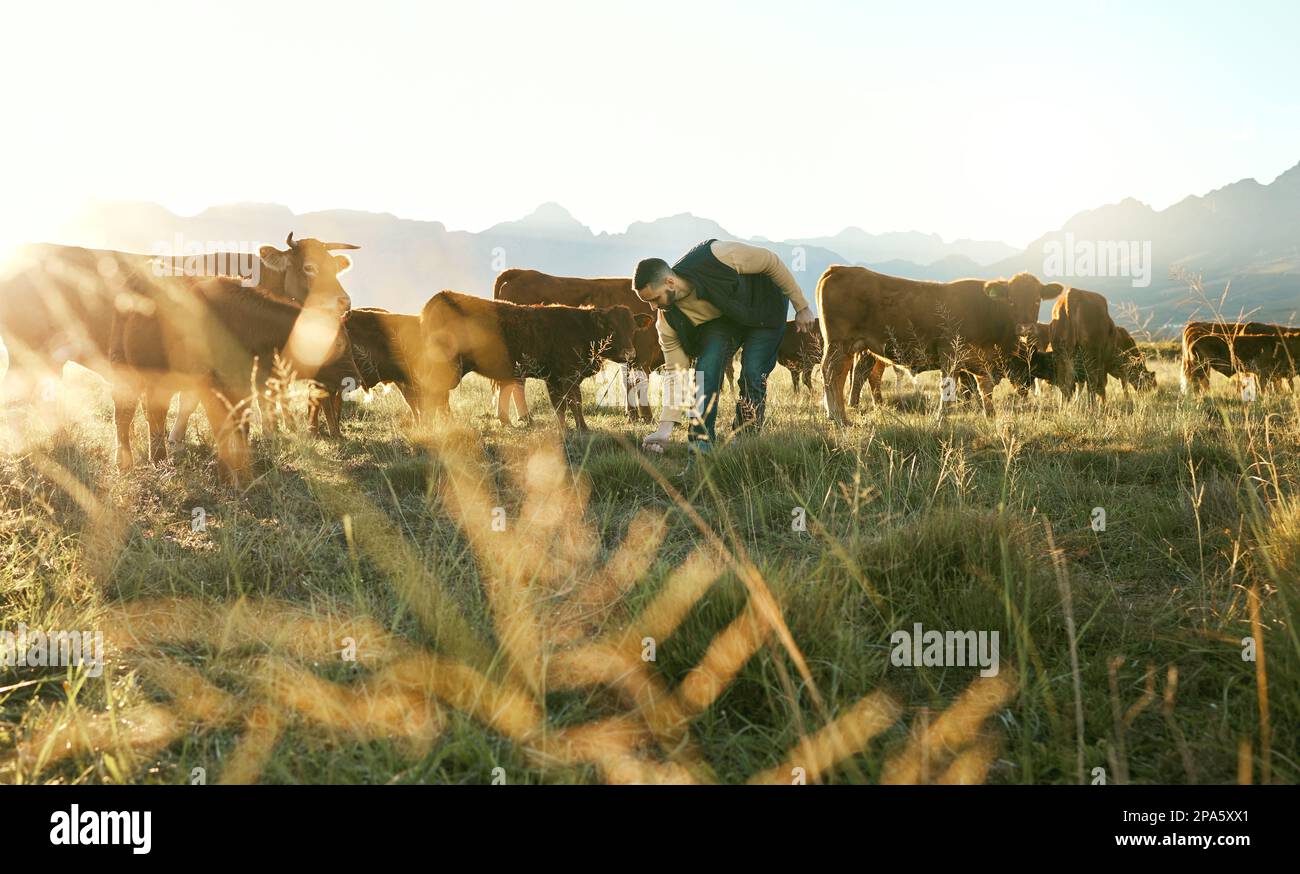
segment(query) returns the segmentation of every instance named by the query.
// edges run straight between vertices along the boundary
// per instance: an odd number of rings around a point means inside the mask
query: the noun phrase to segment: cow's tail
[[[1180,387],[1181,393],[1185,395],[1193,390],[1195,377],[1194,346],[1196,339],[1192,325],[1188,324],[1183,330],[1181,341],[1181,352],[1182,356],[1181,365]]]
[[[824,305],[824,287],[832,269],[828,268],[819,279],[815,291],[815,300],[817,311],[819,330],[821,337],[823,358],[829,346],[829,338],[827,326],[826,311]]]

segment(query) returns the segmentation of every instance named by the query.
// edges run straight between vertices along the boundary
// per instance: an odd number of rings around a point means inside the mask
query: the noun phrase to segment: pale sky
[[[7,5],[0,40],[0,185],[0,245],[41,237],[88,198],[151,200],[183,214],[238,200],[283,203],[297,212],[343,207],[442,221],[451,229],[479,230],[556,200],[596,231],[623,231],[630,222],[686,212],[715,219],[736,235],[781,239],[832,234],[851,224],[873,232],[913,230],[1023,244],[1077,212],[1131,195],[1158,208],[1247,176],[1266,183],[1300,160],[1299,5],[1292,2],[999,3],[793,2],[390,3],[88,3]]]

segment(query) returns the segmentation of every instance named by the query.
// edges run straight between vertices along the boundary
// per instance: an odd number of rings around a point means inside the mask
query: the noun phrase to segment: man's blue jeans
[[[734,426],[760,428],[764,420],[766,389],[769,376],[776,364],[778,350],[786,328],[784,324],[771,328],[749,328],[739,326],[724,317],[700,325],[700,353],[697,358],[696,409],[691,418],[688,436],[692,443],[703,441],[716,445],[715,427],[724,369],[729,367],[738,344],[741,348],[741,371],[738,383],[739,395]]]

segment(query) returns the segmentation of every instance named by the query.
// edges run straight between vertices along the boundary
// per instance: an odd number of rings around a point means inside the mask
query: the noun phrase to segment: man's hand
[[[663,453],[665,446],[669,443],[675,423],[671,421],[661,421],[658,430],[646,436],[643,440],[643,450]]]
[[[796,330],[805,333],[810,333],[812,330],[812,326],[815,321],[815,317],[808,306],[795,313]]]

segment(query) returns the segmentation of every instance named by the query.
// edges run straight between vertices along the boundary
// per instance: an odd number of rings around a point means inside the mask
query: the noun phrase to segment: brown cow
[[[24,247],[15,258],[17,269],[0,280],[0,333],[10,353],[10,379],[30,382],[43,376],[59,376],[65,362],[72,361],[110,377],[109,344],[114,315],[124,301],[150,297],[150,289],[175,288],[201,281],[201,277],[185,275],[195,259],[186,255],[171,259],[130,253],[43,244]],[[347,309],[351,304],[337,277],[351,265],[347,256],[331,254],[333,250],[358,248],[350,244],[321,242],[314,239],[294,240],[291,232],[286,251],[265,245],[259,252],[258,288],[264,292],[328,308]],[[184,439],[186,423],[198,400],[183,397],[172,436],[177,443]],[[236,265],[250,257],[245,253],[217,253],[225,258],[196,258],[200,262],[212,260]]]
[[[939,365],[947,372],[970,371],[978,381],[986,413],[991,414],[992,373],[1007,370],[1019,352],[1018,327],[1035,322],[1040,301],[1057,296],[1063,288],[1057,283],[1045,285],[1027,272],[1008,280],[989,281],[970,279],[944,283],[912,280],[880,274],[866,268],[835,265],[823,272],[816,289],[824,347],[822,370],[826,388],[826,408],[833,421],[845,422],[844,385],[856,354],[868,350],[881,359],[921,368]]]
[[[1254,373],[1266,385],[1289,384],[1300,362],[1300,330],[1267,323],[1243,322],[1234,323],[1193,321],[1185,326],[1182,337],[1182,391],[1204,391],[1209,386],[1209,370],[1215,370],[1228,376],[1244,373]]]
[[[493,301],[445,290],[426,302],[421,314],[421,368],[420,391],[430,410],[449,413],[449,394],[467,372],[477,372],[490,379],[513,384],[529,377],[544,379],[562,429],[566,427],[565,409],[572,409],[578,430],[588,430],[581,409],[580,381],[600,371],[603,358],[621,363],[634,359],[636,325],[632,311],[623,306],[578,308],[560,305],[523,305],[502,301]],[[497,414],[508,425],[507,392],[503,392]]]
[[[536,270],[513,268],[500,272],[494,284],[493,299],[522,304],[559,304],[574,307],[589,306],[601,308],[621,305],[649,319],[637,319],[638,328],[644,329],[647,324],[653,326],[656,313],[653,307],[635,294],[631,278],[621,277],[587,278],[554,276]],[[648,374],[663,366],[664,360],[656,332],[642,333],[636,342],[636,359],[624,375],[624,406],[630,420],[653,421],[653,414],[642,387],[648,384]],[[525,418],[528,413],[522,390],[517,384],[510,389],[519,415]]]
[[[342,321],[348,317],[335,307],[307,307],[257,288],[243,286],[238,280],[218,278],[189,283],[143,286],[135,289],[140,295],[114,317],[110,350],[119,468],[129,469],[133,462],[130,439],[131,421],[143,393],[149,426],[149,455],[152,462],[166,461],[167,453],[163,440],[167,407],[176,392],[196,394],[206,411],[217,445],[218,471],[222,481],[240,485],[252,474],[248,453],[247,421],[241,400],[247,393],[250,372],[258,386],[264,383],[278,354],[302,376],[335,385],[347,378],[358,378]]]
[[[393,313],[381,308],[358,308],[350,311],[346,326],[359,376],[358,384],[350,387],[369,389],[387,383],[395,384],[417,419],[422,413],[416,381],[420,339],[419,316]],[[341,415],[342,396],[348,386],[340,386],[322,396],[313,395],[309,404],[308,422],[312,430],[319,430],[319,414],[323,407],[328,422],[332,414],[334,421],[338,421]]]

